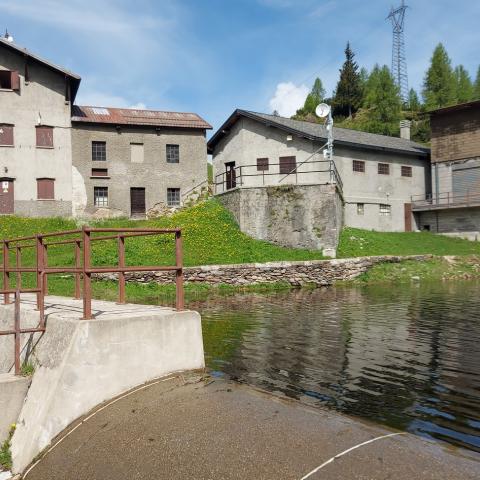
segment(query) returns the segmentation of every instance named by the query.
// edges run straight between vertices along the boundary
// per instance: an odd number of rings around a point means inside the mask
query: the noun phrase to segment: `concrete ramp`
[[[52,439],[72,422],[99,404],[136,386],[174,372],[204,368],[204,362],[200,315],[192,311],[178,312],[169,308],[128,304],[120,305],[110,302],[94,301],[92,307],[95,318],[91,320],[82,320],[82,302],[59,297],[46,297],[47,330],[36,345],[33,355],[36,368],[31,385],[17,423],[17,428],[12,439],[13,472],[21,472],[39,452],[49,445]],[[36,315],[34,298],[30,297],[20,305],[23,311]]]

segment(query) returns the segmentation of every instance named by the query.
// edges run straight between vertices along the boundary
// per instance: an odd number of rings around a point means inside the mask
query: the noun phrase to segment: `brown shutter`
[[[53,147],[53,127],[47,126],[36,126],[36,147]]]
[[[44,179],[37,179],[37,199],[54,199],[54,179],[42,178]]]
[[[295,173],[296,169],[296,157],[294,156],[289,156],[285,157],[281,157],[279,158],[280,162],[280,174],[286,174]]]
[[[16,91],[20,90],[20,77],[18,71],[12,71],[11,74],[11,88]]]
[[[13,146],[13,140],[14,142],[13,133],[13,126],[11,125],[1,125],[0,123],[0,145],[7,146]]]

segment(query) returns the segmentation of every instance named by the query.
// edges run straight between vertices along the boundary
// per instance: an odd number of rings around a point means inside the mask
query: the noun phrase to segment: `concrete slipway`
[[[283,399],[237,384],[191,375],[177,375],[152,382],[101,406],[60,434],[38,462],[25,473],[26,480],[46,480],[199,479],[286,479],[365,480],[394,479],[398,480],[435,479],[480,479],[480,457],[465,451],[449,449],[408,434],[392,435],[392,431],[319,408],[311,408],[294,401]],[[359,446],[341,456],[337,455],[355,446]]]

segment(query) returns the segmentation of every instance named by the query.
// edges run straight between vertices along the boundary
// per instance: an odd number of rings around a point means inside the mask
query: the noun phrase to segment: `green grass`
[[[0,472],[2,468],[9,471],[12,467],[12,459],[10,447],[11,447],[11,439],[16,428],[15,424],[11,424],[9,432],[8,437],[0,446],[0,468]]]
[[[364,256],[387,255],[406,255],[431,254],[440,256],[447,255],[463,255],[480,254],[480,243],[461,239],[448,237],[427,232],[397,232],[392,233],[371,231],[347,227],[342,230],[337,254],[339,258],[346,258]]]

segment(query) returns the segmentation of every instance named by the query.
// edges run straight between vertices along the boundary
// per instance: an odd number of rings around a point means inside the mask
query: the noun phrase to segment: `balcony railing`
[[[458,208],[464,206],[480,206],[480,191],[475,191],[471,192],[467,191],[467,193],[463,195],[455,194],[451,192],[444,192],[436,194],[422,195],[411,196],[412,209],[415,210],[443,209],[444,208]]]
[[[243,165],[236,166],[216,175],[214,181],[215,193],[218,194],[239,187],[254,187],[299,184],[336,184],[339,190],[343,192],[343,184],[334,162],[329,160],[317,160],[300,163],[288,172],[280,172],[280,163],[268,163],[268,169],[259,170],[257,164]]]

